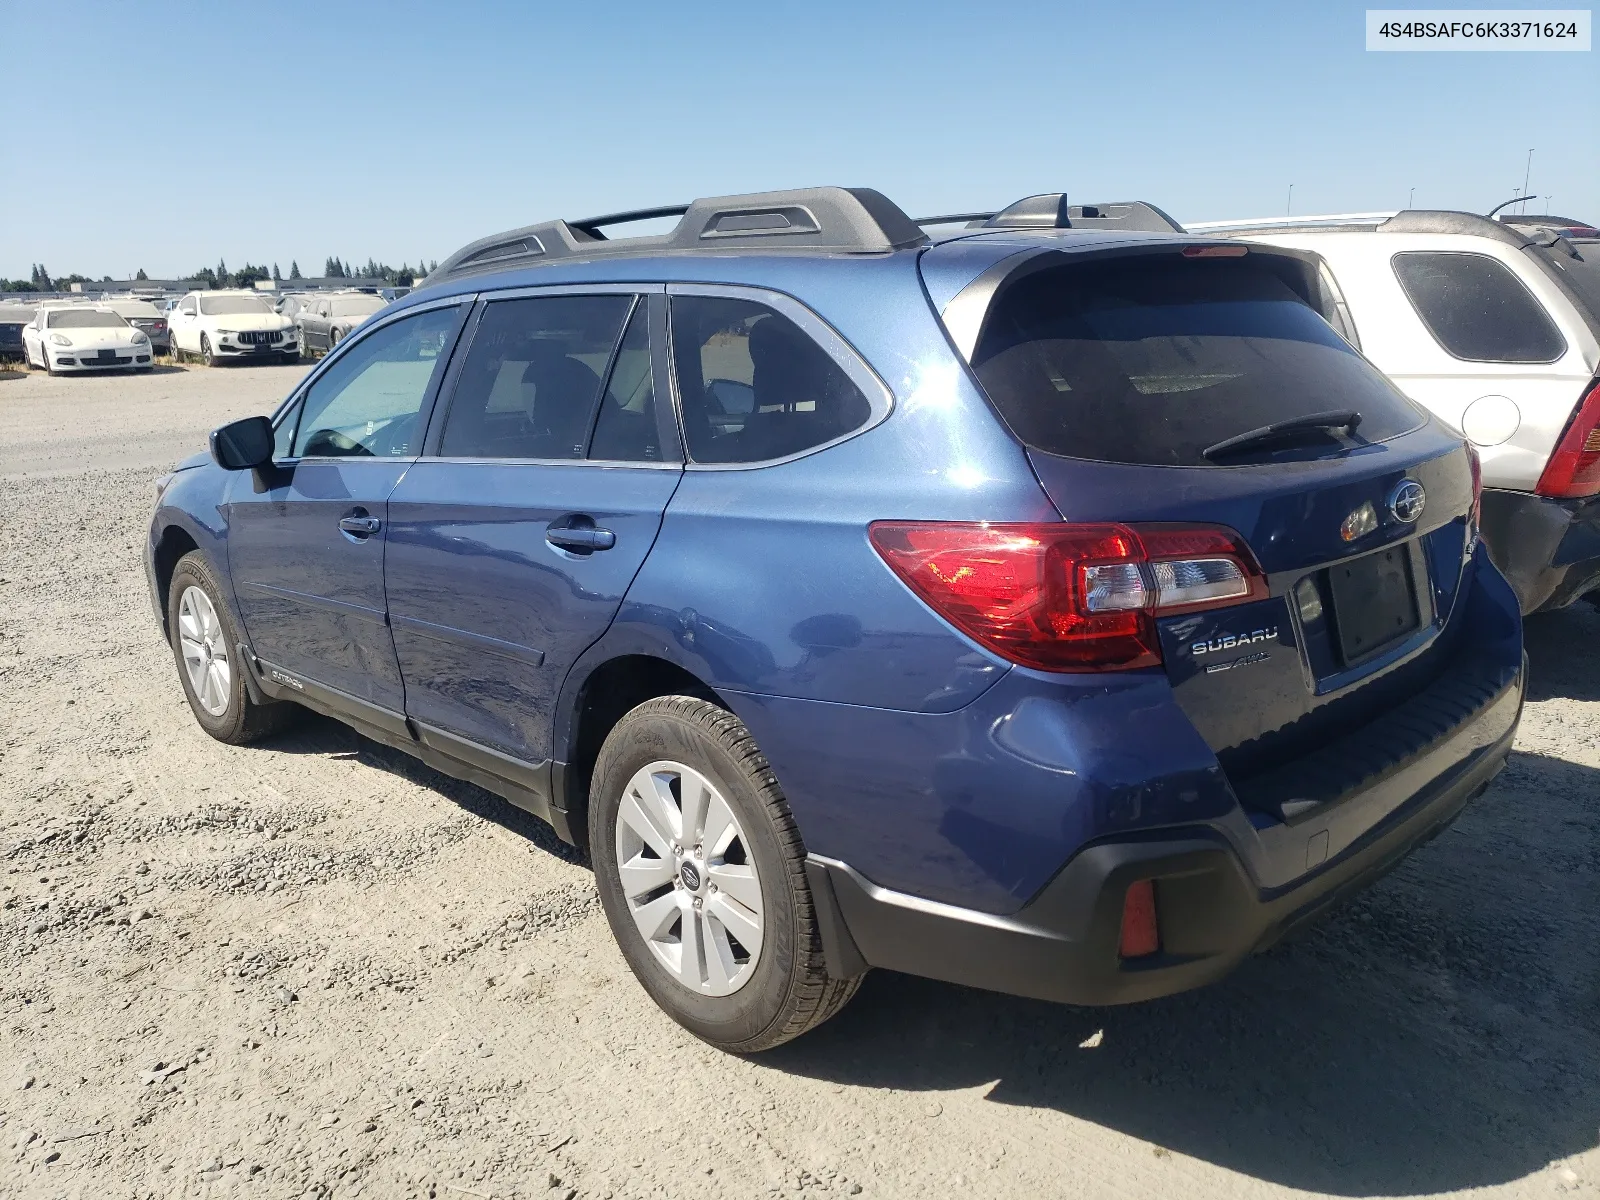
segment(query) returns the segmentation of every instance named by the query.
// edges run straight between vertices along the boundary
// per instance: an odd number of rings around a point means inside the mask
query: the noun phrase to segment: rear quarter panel
[[[879,374],[894,395],[891,413],[882,423],[836,446],[783,464],[745,469],[689,468],[667,510],[660,534],[609,637],[667,639],[690,668],[717,689],[925,712],[950,711],[970,702],[1007,670],[1006,664],[967,641],[911,594],[871,548],[866,527],[878,519],[1005,520],[1057,519],[1021,448],[1003,431],[953,355],[908,256],[903,266],[891,265],[852,286],[824,288],[826,278],[797,281],[792,293],[827,320]]]

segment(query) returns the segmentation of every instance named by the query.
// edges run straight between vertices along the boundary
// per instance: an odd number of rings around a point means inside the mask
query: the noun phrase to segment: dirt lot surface
[[[587,871],[545,828],[498,800],[320,718],[265,746],[234,750],[209,740],[191,718],[146,598],[139,561],[154,478],[226,419],[270,409],[297,376],[294,368],[194,369],[131,379],[0,378],[0,1153],[0,1194],[8,1196],[747,1197],[781,1193],[878,1197],[1171,1197],[1600,1195],[1600,614],[1585,607],[1529,623],[1534,688],[1510,768],[1453,828],[1323,925],[1202,993],[1109,1012],[1052,1007],[877,972],[843,1016],[803,1040],[751,1061],[707,1050],[655,1011],[613,947]]]

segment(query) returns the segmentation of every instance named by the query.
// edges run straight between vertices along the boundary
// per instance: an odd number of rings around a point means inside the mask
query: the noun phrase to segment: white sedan
[[[148,335],[133,326],[111,308],[103,306],[72,305],[41,308],[23,331],[24,350],[28,363],[52,373],[92,370],[150,370],[153,351]]]
[[[244,358],[271,361],[297,361],[300,354],[300,337],[294,322],[275,311],[271,303],[258,293],[247,291],[192,292],[184,296],[168,315],[171,351],[176,359],[188,354],[199,356],[209,366],[221,360]]]

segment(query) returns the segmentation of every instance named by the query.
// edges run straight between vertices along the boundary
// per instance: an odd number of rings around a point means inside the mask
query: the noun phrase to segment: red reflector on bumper
[[[1154,881],[1146,879],[1131,884],[1125,896],[1120,935],[1119,956],[1125,959],[1144,957],[1155,953],[1160,949],[1158,922],[1155,902]]]

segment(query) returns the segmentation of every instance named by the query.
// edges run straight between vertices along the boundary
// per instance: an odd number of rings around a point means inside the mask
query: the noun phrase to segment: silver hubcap
[[[681,762],[659,761],[641,768],[627,784],[616,818],[615,839],[621,886],[634,922],[654,956],[683,986],[698,994],[718,997],[734,993],[748,982],[760,958],[764,929],[760,884],[747,841],[730,805],[707,778]]]
[[[201,707],[212,716],[221,716],[227,709],[231,692],[231,665],[218,613],[206,593],[197,586],[189,586],[181,596],[178,617],[178,632],[181,653],[193,693]]]

